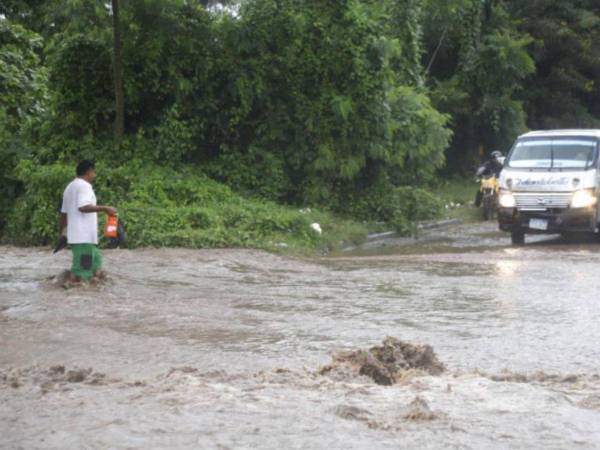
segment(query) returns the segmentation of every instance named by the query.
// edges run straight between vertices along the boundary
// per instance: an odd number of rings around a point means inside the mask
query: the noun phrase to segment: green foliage
[[[429,183],[435,178],[437,171],[445,162],[444,151],[452,134],[450,130],[445,128],[450,116],[440,113],[434,109],[429,98],[410,87],[402,86],[391,92],[389,98],[389,103],[394,116],[399,118],[392,123],[391,130],[395,137],[396,146],[392,151],[392,158],[396,159],[395,164],[388,170],[394,185],[413,185],[417,186]]]
[[[94,138],[110,132],[114,111],[111,72],[111,58],[110,49],[103,40],[91,38],[83,34],[63,36],[53,47],[49,61],[50,71],[50,85],[53,103],[52,116],[48,132],[54,135],[58,134],[64,138],[78,140],[87,136]]]
[[[66,166],[59,165],[47,166],[37,165],[29,160],[23,160],[18,166],[15,174],[17,178],[24,186],[24,194],[17,199],[15,206],[7,221],[6,234],[14,243],[27,245],[38,244],[48,244],[57,237],[57,219],[61,204],[62,193],[68,181],[73,178],[74,170]]]
[[[425,3],[424,30],[426,52],[425,59],[430,66],[429,83],[432,88],[436,107],[452,116],[451,126],[455,132],[451,148],[447,155],[453,169],[468,167],[495,147],[506,151],[512,140],[528,126],[535,129],[589,127],[600,127],[600,89],[596,80],[600,65],[600,55],[596,50],[600,42],[600,9],[597,2],[587,0],[582,2],[537,0],[524,2],[516,0],[496,1],[454,0],[443,2],[429,0]]]
[[[168,161],[177,162],[182,160],[193,152],[193,141],[192,143],[193,134],[191,127],[188,121],[182,120],[178,107],[174,106],[167,111],[163,119],[156,128],[154,133],[155,137],[151,156],[156,161]]]
[[[329,205],[340,187],[348,182],[366,185],[407,164],[413,172],[426,174],[442,164],[441,153],[448,140],[444,118],[431,108],[424,94],[420,94],[401,84],[394,68],[407,59],[401,53],[399,44],[390,31],[392,2],[355,1],[347,2],[308,2],[257,0],[244,5],[238,21],[226,21],[220,29],[223,56],[216,66],[224,81],[217,95],[225,110],[216,114],[216,123],[212,126],[214,143],[205,142],[200,158],[213,160],[208,171],[235,188],[290,202]],[[433,139],[424,139],[420,126],[425,123]],[[410,98],[408,107],[399,106],[403,95]],[[423,158],[415,158],[413,153],[419,153]]]
[[[53,225],[45,225],[53,210],[47,200],[65,186],[59,175],[61,162],[87,158],[96,160],[109,176],[99,181],[98,190],[102,197],[125,208],[155,208],[150,218],[132,212],[130,223],[141,245],[234,245],[265,244],[265,236],[296,236],[299,243],[308,243],[303,216],[260,199],[295,205],[312,205],[372,221],[386,221],[405,231],[416,220],[436,216],[440,206],[419,188],[435,185],[440,167],[464,171],[492,149],[504,149],[526,127],[600,126],[600,53],[600,9],[595,1],[439,0],[261,0],[237,1],[126,0],[121,7],[123,46],[126,137],[118,149],[113,145],[114,99],[112,73],[112,17],[108,4],[82,0],[7,0],[0,6],[0,194],[0,231],[9,210],[13,210],[10,236],[24,238],[19,229],[31,231],[30,242],[47,242]],[[38,201],[32,188],[42,190]],[[214,184],[206,176],[227,185]]]
[[[256,0],[243,4],[237,17],[209,12],[198,4],[173,0],[131,0],[122,4],[123,49],[127,137],[118,150],[112,148],[110,139],[114,113],[111,72],[112,39],[110,13],[107,7],[76,0],[59,9],[59,2],[50,1],[56,8],[12,1],[8,13],[17,20],[42,32],[46,39],[45,60],[50,72],[51,109],[44,117],[36,147],[35,160],[44,164],[85,157],[116,165],[135,159],[177,167],[182,163],[201,163],[204,172],[247,196],[300,204],[330,205],[348,189],[366,188],[387,179],[389,186],[427,181],[443,163],[443,150],[448,141],[447,118],[432,107],[427,94],[421,87],[419,12],[417,2],[358,0],[343,2]],[[34,15],[40,18],[41,25],[26,19]]]
[[[432,1],[427,2],[428,18],[425,29],[428,50],[429,82],[433,89],[434,104],[442,111],[451,115],[454,138],[447,155],[453,169],[463,169],[477,163],[487,153],[495,149],[506,150],[517,135],[526,129],[526,119],[522,99],[524,81],[535,72],[534,62],[526,49],[531,40],[518,31],[514,19],[508,15],[504,2],[465,0],[453,0],[440,7],[440,2]]]
[[[528,80],[525,86],[525,108],[527,112],[529,127],[536,129],[553,128],[600,127],[600,83],[598,79],[600,68],[600,5],[596,0],[573,1],[541,0],[534,0],[523,2],[512,0],[507,2],[508,8],[512,15],[519,18],[518,28],[532,37],[531,42],[528,48],[537,68],[536,75]]]
[[[443,217],[447,219],[458,219],[464,222],[475,222],[481,220],[482,214],[480,208],[475,207],[474,203],[476,192],[479,188],[479,183],[471,176],[467,177],[463,177],[441,178],[432,189],[433,194],[444,202],[444,206]]]
[[[13,201],[21,191],[21,187],[14,175],[14,170],[18,161],[29,154],[30,149],[27,143],[34,135],[39,124],[39,117],[44,114],[47,97],[46,81],[47,77],[46,72],[40,65],[40,59],[36,51],[42,46],[41,37],[6,19],[0,19],[0,231],[4,224],[6,215],[13,205]]]
[[[380,183],[363,192],[358,196],[354,195],[344,198],[343,203],[349,205],[349,215],[371,221],[375,218],[393,226],[399,233],[404,234],[413,233],[416,222],[433,219],[439,217],[443,209],[444,204],[440,199],[424,189],[409,187],[400,187],[392,188],[386,183]]]
[[[210,44],[214,38],[208,13],[201,7],[189,2],[170,0],[132,0],[122,4],[123,34],[124,88],[125,89],[126,123],[131,132],[141,127],[150,128],[156,126],[163,120],[196,121],[200,137],[205,131],[203,124],[204,117],[198,116],[198,112],[206,113],[207,106],[216,107],[210,86],[214,81],[210,77],[216,74],[212,72],[215,47]],[[177,103],[178,109],[172,109]]]
[[[423,74],[423,68],[421,64],[421,60],[424,50],[423,51],[422,0],[397,0],[390,3],[391,29],[391,35],[397,38],[401,45],[401,57],[396,60],[394,64],[395,71],[400,74],[400,79],[404,82],[421,87],[424,83]]]
[[[281,155],[276,154],[251,146],[246,153],[241,155],[226,148],[222,148],[220,157],[208,163],[204,168],[205,172],[215,179],[224,182],[246,196],[278,200],[284,197],[289,182],[284,171],[284,165]]]
[[[366,230],[351,223],[342,221],[327,213],[316,211],[302,211],[268,202],[242,198],[224,185],[216,182],[190,168],[177,170],[148,165],[134,159],[129,164],[115,168],[102,165],[97,166],[98,179],[94,186],[99,203],[115,205],[126,227],[129,246],[244,247],[255,247],[275,250],[283,247],[309,251],[337,247],[343,241],[358,241],[365,238]],[[28,159],[19,164],[17,175],[25,187],[24,195],[18,199],[17,206],[10,215],[5,237],[6,241],[23,245],[48,245],[56,240],[58,213],[63,190],[73,177],[73,166],[64,164],[38,165]],[[317,234],[309,225],[317,221],[322,225],[323,235]]]

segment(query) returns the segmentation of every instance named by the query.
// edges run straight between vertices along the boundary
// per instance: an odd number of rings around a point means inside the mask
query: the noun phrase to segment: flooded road
[[[70,265],[69,251],[53,255],[48,250],[0,247],[0,448],[336,448],[600,448],[600,246],[596,241],[568,242],[546,237],[528,238],[528,246],[511,248],[508,236],[496,232],[492,223],[428,231],[417,241],[399,239],[321,259],[298,259],[245,250],[204,250],[161,249],[104,251],[104,263],[114,277],[108,285],[64,290],[49,279]],[[446,369],[441,375],[408,369],[390,386],[380,385],[356,369],[323,370],[339,352],[366,349],[381,343],[387,336],[430,346]]]

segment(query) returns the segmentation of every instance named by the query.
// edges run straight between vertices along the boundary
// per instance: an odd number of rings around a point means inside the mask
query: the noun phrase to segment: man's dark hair
[[[78,164],[76,168],[76,173],[78,177],[84,176],[90,169],[94,169],[95,168],[95,164],[91,161],[87,160],[83,160],[78,163]]]

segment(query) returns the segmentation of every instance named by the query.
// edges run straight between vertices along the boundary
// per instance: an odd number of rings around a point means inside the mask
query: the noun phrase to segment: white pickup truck
[[[529,132],[518,137],[506,159],[500,176],[499,211],[498,217],[500,230],[510,232],[513,244],[523,244],[525,234],[542,233],[598,232],[600,221],[598,206],[598,195],[600,191],[599,150],[600,130],[558,130]]]

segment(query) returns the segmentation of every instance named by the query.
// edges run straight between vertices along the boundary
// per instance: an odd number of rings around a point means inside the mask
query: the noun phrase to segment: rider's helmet
[[[502,153],[501,152],[496,150],[496,151],[491,152],[490,157],[492,159],[497,159],[502,157]]]

